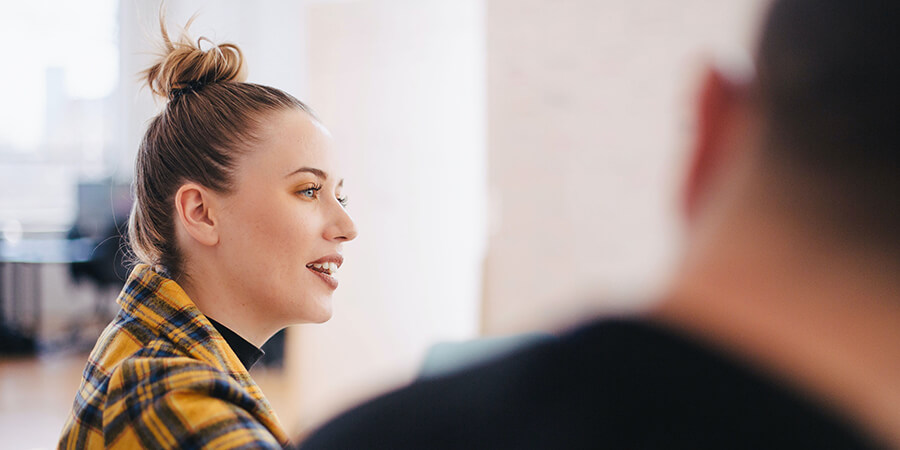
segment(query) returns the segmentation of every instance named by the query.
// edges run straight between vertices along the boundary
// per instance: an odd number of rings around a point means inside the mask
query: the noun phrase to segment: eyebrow
[[[327,180],[328,176],[325,172],[319,169],[308,167],[302,167],[291,172],[286,175],[285,178],[289,177],[298,173],[311,173],[323,179],[323,180]],[[344,179],[342,179],[337,183],[338,188],[343,186]]]
[[[319,169],[308,167],[302,167],[291,172],[286,175],[285,178],[289,177],[298,173],[306,172],[311,173],[323,179],[327,180],[328,176],[325,172]]]

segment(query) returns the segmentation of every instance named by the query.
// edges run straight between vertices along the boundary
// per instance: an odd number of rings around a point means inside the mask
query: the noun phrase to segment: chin
[[[285,326],[297,325],[306,324],[321,324],[326,322],[330,320],[332,316],[331,310],[330,310],[313,313],[306,313],[299,317],[295,317],[287,324]]]
[[[303,318],[303,322],[308,323],[319,324],[324,323],[331,319],[333,312],[332,306],[330,297],[323,302],[318,302],[315,309],[308,312]]]
[[[318,317],[308,321],[308,323],[317,324],[321,324],[326,322],[330,320],[332,316],[331,312],[324,314],[320,317]]]

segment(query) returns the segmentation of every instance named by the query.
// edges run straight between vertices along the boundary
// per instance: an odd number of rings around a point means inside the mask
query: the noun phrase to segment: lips
[[[311,262],[306,265],[307,269],[314,273],[321,279],[333,290],[337,288],[338,282],[334,275],[343,262],[343,257],[338,254],[332,254]]]

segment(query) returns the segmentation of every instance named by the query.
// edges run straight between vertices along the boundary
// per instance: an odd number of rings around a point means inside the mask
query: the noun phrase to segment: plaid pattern
[[[82,381],[59,443],[59,449],[107,448],[281,448],[289,445],[289,440],[262,393],[229,346],[177,283],[158,274],[145,265],[139,265],[132,272],[117,300],[121,307],[117,316],[101,335],[87,362]]]

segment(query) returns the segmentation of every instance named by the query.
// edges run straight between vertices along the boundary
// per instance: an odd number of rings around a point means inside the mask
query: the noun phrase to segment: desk
[[[41,266],[45,264],[66,264],[89,261],[96,245],[95,241],[86,238],[76,239],[26,239],[18,242],[0,241],[0,330],[5,339],[12,341],[18,339],[35,344],[40,330],[41,316]],[[24,322],[25,316],[23,312],[26,305],[31,308],[31,324]],[[0,344],[0,350],[5,349],[5,345]]]

